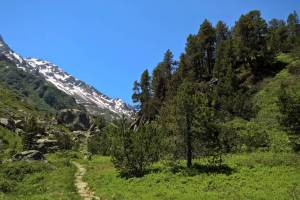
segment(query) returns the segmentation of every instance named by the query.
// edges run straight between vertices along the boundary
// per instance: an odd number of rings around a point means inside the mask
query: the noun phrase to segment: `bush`
[[[268,133],[262,125],[254,121],[250,121],[239,119],[235,119],[231,121],[227,123],[226,122],[226,127],[228,127],[233,130],[237,132],[238,142],[236,149],[237,148],[241,148],[241,150],[252,151],[258,149],[265,148],[269,148],[270,146],[270,138]]]
[[[88,152],[90,152],[92,154],[96,154],[103,155],[105,156],[110,155],[110,148],[111,146],[109,137],[107,133],[105,132],[100,132],[91,136],[88,140]]]
[[[56,132],[55,133],[54,132],[55,138],[58,142],[59,147],[64,150],[71,150],[74,145],[74,141],[73,143],[71,136],[67,133],[61,132]]]
[[[278,97],[278,105],[281,116],[279,118],[279,123],[287,130],[292,134],[299,134],[300,132],[300,97],[296,95],[295,96],[296,92],[292,92],[288,91],[285,89],[285,85],[281,85],[281,92]]]
[[[16,186],[16,182],[15,181],[7,180],[1,177],[0,178],[0,192],[7,193],[12,192],[14,191]]]
[[[281,152],[289,152],[291,149],[290,141],[287,133],[281,130],[273,129],[271,129],[267,131],[270,139],[270,149],[271,151],[276,153]]]
[[[25,176],[31,174],[40,172],[44,172],[50,170],[50,166],[46,163],[40,162],[27,162],[23,161],[21,162],[14,162],[10,163],[2,164],[0,171],[0,174],[3,174],[6,179],[17,181],[22,181]]]
[[[292,63],[288,66],[288,72],[291,74],[296,75],[300,75],[300,61],[296,61]]]
[[[129,176],[142,176],[151,165],[152,164],[159,159],[161,142],[160,132],[154,123],[150,124],[140,125],[137,130],[130,129],[130,124],[125,118],[114,124],[109,127],[111,134],[112,147],[111,149],[112,161],[115,167],[120,171],[122,175]]]
[[[95,116],[93,119],[93,123],[91,132],[92,134],[90,138],[88,140],[88,152],[90,152],[92,154],[96,154],[103,155],[105,156],[110,154],[110,149],[111,145],[108,132],[106,126],[106,122],[104,118],[99,116]]]

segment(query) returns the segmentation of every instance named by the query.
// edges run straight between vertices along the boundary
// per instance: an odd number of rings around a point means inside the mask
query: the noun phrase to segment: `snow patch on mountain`
[[[29,58],[25,59],[10,49],[0,35],[0,55],[4,55],[7,59],[15,63],[17,67],[25,71],[30,72],[39,72],[39,74],[45,78],[45,80],[51,83],[59,89],[69,95],[75,98],[78,104],[83,105],[90,113],[95,114],[101,114],[102,110],[107,110],[120,116],[124,115],[130,117],[134,114],[133,108],[125,103],[120,99],[112,99],[98,91],[98,90],[82,81],[75,78],[60,68],[56,65],[46,61],[34,58]]]

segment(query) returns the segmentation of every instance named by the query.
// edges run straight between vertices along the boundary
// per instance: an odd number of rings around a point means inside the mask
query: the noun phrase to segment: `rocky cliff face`
[[[134,112],[133,108],[125,103],[120,99],[116,99],[110,98],[99,91],[95,88],[76,78],[66,72],[58,66],[49,62],[34,58],[24,58],[16,53],[6,44],[0,35],[0,58],[8,60],[16,64],[17,67],[25,71],[30,73],[34,73],[38,72],[46,81],[52,84],[58,88],[58,89],[75,98],[77,103],[83,105],[86,109],[86,110],[92,114],[99,115],[111,114],[114,116],[120,116],[124,115],[128,117],[132,116]]]

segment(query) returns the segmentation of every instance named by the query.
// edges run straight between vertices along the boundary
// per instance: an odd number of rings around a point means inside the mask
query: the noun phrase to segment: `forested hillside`
[[[185,158],[188,169],[193,166],[192,159],[210,156],[212,164],[222,164],[222,154],[261,150],[270,151],[287,151],[291,149],[297,151],[299,147],[298,137],[299,131],[299,56],[300,28],[298,16],[296,12],[291,13],[286,20],[272,19],[269,23],[261,17],[260,11],[254,10],[241,16],[233,27],[228,27],[224,22],[220,21],[214,26],[207,19],[201,24],[198,33],[188,35],[185,50],[178,61],[174,60],[171,50],[166,51],[163,59],[154,69],[151,74],[147,69],[142,74],[140,80],[134,82],[132,98],[138,110],[137,118],[130,128],[126,129],[126,120],[120,123],[119,130],[112,130],[115,134],[112,145],[112,155],[115,166],[121,170],[133,175],[140,175],[149,164],[166,156],[175,161]],[[119,149],[119,146],[128,145],[128,141],[132,150]],[[141,156],[141,160],[132,161],[129,155],[135,158]],[[143,149],[139,149],[135,143],[143,143]]]

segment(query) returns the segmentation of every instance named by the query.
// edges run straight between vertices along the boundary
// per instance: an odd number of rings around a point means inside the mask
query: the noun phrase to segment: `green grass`
[[[29,114],[37,116],[39,114],[38,113],[34,107],[30,105],[23,101],[21,96],[9,89],[2,83],[0,83],[0,114],[2,117],[9,116],[13,114],[16,117],[23,117]]]
[[[16,134],[0,126],[0,138],[2,146],[0,148],[0,161],[8,158],[14,153],[22,150],[21,142],[21,138]]]
[[[157,171],[140,178],[135,178],[125,179],[120,177],[118,173],[113,167],[109,157],[94,157],[92,161],[84,163],[88,168],[86,179],[97,195],[104,199],[127,200],[153,200],[157,199],[161,200],[178,199],[182,200],[203,199],[279,199],[281,200],[300,199],[300,156],[293,154],[252,153],[248,154],[235,155],[226,157],[226,163],[232,171],[230,174],[213,172],[208,174],[204,171],[195,169],[190,172],[184,169],[176,173],[170,171],[163,168],[161,164],[156,167]],[[198,159],[197,163],[205,162]]]
[[[64,153],[59,153],[55,154],[52,154],[47,157],[48,163],[42,162],[17,162],[5,164],[2,164],[0,171],[0,200],[15,200],[19,199],[34,200],[75,200],[80,199],[76,191],[74,184],[74,174],[76,169],[69,161],[68,155]]]
[[[283,69],[273,77],[267,77],[261,82],[257,84],[258,92],[254,95],[252,99],[254,105],[257,110],[257,113],[255,117],[249,121],[236,118],[225,124],[233,128],[238,131],[241,136],[246,136],[246,138],[251,138],[254,140],[248,142],[252,143],[268,143],[268,149],[277,152],[287,151],[291,150],[289,142],[288,134],[282,129],[278,121],[280,114],[279,109],[277,103],[281,88],[281,84],[284,84],[286,89],[293,92],[296,95],[300,95],[300,76],[297,74],[290,74],[288,68],[299,60],[287,54],[280,54],[277,58],[278,61],[282,62],[287,64],[286,68]]]

